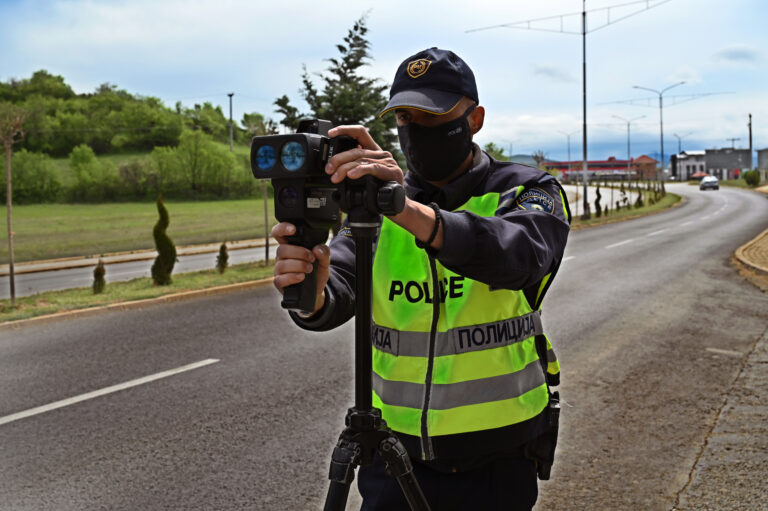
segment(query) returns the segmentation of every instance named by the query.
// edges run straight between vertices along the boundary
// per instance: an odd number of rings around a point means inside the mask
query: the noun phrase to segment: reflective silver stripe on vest
[[[465,327],[458,327],[445,332],[437,332],[435,356],[444,356],[501,347],[520,342],[532,336],[544,334],[539,311],[534,311],[523,316],[495,322]],[[374,324],[372,328],[372,345],[378,350],[399,356],[429,357],[429,332],[399,331]]]
[[[549,349],[546,355],[546,359],[548,363],[552,363],[557,361],[557,358],[554,351],[555,350]]]
[[[492,377],[447,384],[431,384],[430,409],[441,410],[482,403],[516,398],[544,384],[544,375],[541,369],[540,361],[536,360],[517,372]],[[423,404],[423,396],[425,384],[386,380],[373,372],[372,377],[372,387],[384,404],[420,409]]]

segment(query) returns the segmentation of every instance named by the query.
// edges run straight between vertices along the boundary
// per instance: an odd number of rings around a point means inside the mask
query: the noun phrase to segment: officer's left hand
[[[355,149],[342,152],[333,156],[326,166],[326,173],[330,174],[332,183],[339,183],[346,177],[357,179],[365,175],[370,174],[383,181],[395,181],[403,185],[403,172],[390,152],[381,149],[372,138],[366,128],[359,126],[339,126],[330,130],[328,135],[332,138],[343,134],[357,140],[359,147]]]

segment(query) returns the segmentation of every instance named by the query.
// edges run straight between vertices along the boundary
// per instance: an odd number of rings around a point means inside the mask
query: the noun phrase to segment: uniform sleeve
[[[494,217],[482,217],[467,211],[441,212],[444,224],[444,247],[433,254],[446,268],[472,279],[488,284],[493,288],[518,290],[534,285],[559,264],[562,259],[569,230],[570,214],[566,198],[559,184],[552,176],[547,175],[532,183],[508,190],[501,195],[499,206]]]
[[[303,329],[315,331],[325,331],[338,327],[354,316],[355,310],[354,292],[355,288],[355,245],[349,228],[345,225],[333,239],[329,245],[331,257],[330,276],[325,289],[326,300],[322,309],[309,318],[302,318],[293,311],[289,313],[294,322]]]

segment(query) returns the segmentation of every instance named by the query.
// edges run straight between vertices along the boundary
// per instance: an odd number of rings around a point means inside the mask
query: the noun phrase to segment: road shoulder
[[[718,509],[763,509],[766,501],[765,489],[768,485],[768,473],[765,469],[768,465],[768,423],[765,419],[768,414],[768,408],[763,397],[768,394],[768,372],[764,370],[768,362],[768,329],[765,330],[745,359],[741,370],[729,389],[726,399],[691,471],[689,480],[678,495],[675,510]]]

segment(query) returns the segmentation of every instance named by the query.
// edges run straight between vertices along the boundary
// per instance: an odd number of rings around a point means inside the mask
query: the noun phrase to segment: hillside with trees
[[[24,137],[14,146],[11,168],[14,202],[24,204],[54,202],[83,203],[155,200],[160,193],[167,199],[216,199],[248,197],[256,190],[258,182],[252,177],[247,146],[253,136],[278,133],[277,122],[257,112],[245,113],[240,123],[233,126],[235,152],[229,149],[229,121],[220,107],[208,102],[185,108],[179,101],[170,109],[157,98],[132,94],[109,83],[102,84],[92,93],[76,93],[63,77],[39,69],[31,77],[0,82],[0,104],[10,104],[22,109],[27,117],[23,127]],[[366,19],[363,15],[348,32],[325,73],[318,73],[324,85],[317,89],[305,69],[301,94],[312,111],[302,115],[285,94],[274,102],[276,113],[282,114],[281,125],[294,130],[299,117],[309,116],[329,120],[335,124],[365,124],[382,147],[398,156],[393,116],[377,117],[387,102],[387,86],[378,79],[361,76],[359,70],[372,60],[366,35]],[[6,201],[5,176],[0,178],[0,200]]]

